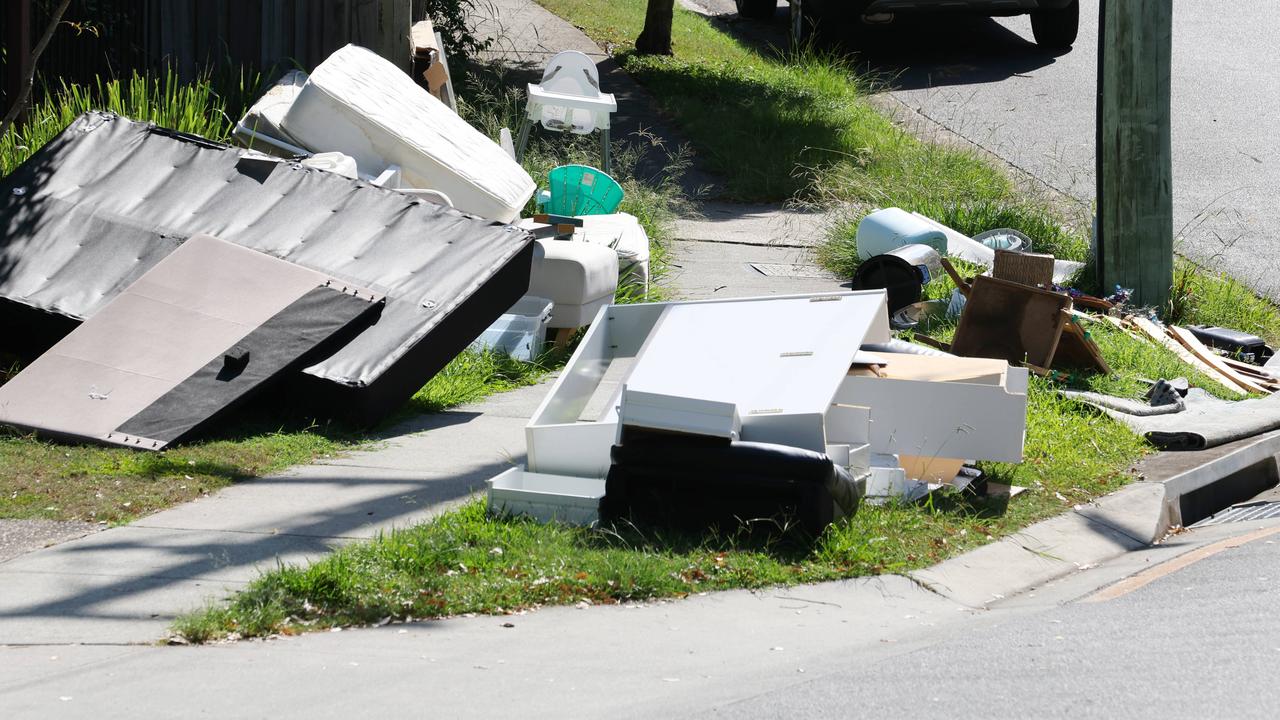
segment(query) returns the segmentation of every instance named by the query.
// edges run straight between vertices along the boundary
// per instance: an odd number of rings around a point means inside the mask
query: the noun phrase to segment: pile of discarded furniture
[[[1107,323],[1137,340],[1169,351],[1234,397],[1254,396],[1241,401],[1221,400],[1179,378],[1149,379],[1150,389],[1143,400],[1114,397],[1088,391],[1061,389],[1063,395],[1095,406],[1165,450],[1197,450],[1280,428],[1280,398],[1270,398],[1280,387],[1280,359],[1261,337],[1229,328],[1164,325],[1149,311],[1127,307],[1123,292],[1112,300],[1089,296],[1065,287],[1082,265],[1033,252],[1030,239],[1013,229],[996,229],[970,239],[926,217],[889,207],[869,214],[858,226],[857,241],[861,263],[851,282],[854,288],[882,288],[887,292],[893,327],[907,330],[945,315],[957,320],[953,341],[947,345],[917,333],[917,340],[962,356],[1003,358],[1036,373],[1061,380],[1081,371],[1108,374],[1111,369],[1088,331],[1090,324]],[[923,287],[945,271],[956,286],[951,299],[921,300]],[[946,256],[957,257],[985,268],[985,274],[963,278]]]
[[[490,481],[489,500],[492,509],[581,524],[623,518],[696,526],[785,517],[811,533],[854,511],[862,499],[917,497],[946,485],[964,488],[975,476],[962,468],[972,460],[1020,462],[1025,434],[1027,371],[996,359],[960,358],[891,337],[884,290],[845,293],[611,306],[601,309],[568,364],[527,426],[528,465],[510,469]]]
[[[347,45],[309,73],[290,72],[260,98],[235,127],[240,149],[101,112],[85,113],[0,183],[0,316],[12,351],[32,361],[0,389],[0,422],[54,436],[157,451],[208,429],[239,404],[270,388],[313,413],[372,423],[391,413],[467,346],[494,347],[525,360],[537,359],[551,329],[560,345],[585,326],[581,343],[526,427],[528,462],[490,480],[487,500],[494,511],[580,524],[623,519],[700,528],[761,520],[788,522],[813,535],[866,502],[919,498],[939,489],[986,491],[975,461],[1022,461],[1029,373],[1111,372],[1087,325],[1103,321],[1169,349],[1230,391],[1271,396],[1280,386],[1280,368],[1261,339],[1219,328],[1159,327],[1146,316],[1121,314],[1113,302],[1062,289],[1082,265],[1033,252],[1031,239],[1008,228],[969,238],[926,217],[890,207],[867,215],[857,230],[860,264],[850,292],[694,302],[614,304],[620,284],[647,293],[650,243],[638,219],[619,210],[625,192],[608,173],[612,95],[601,92],[594,64],[578,52],[555,55],[538,84],[531,84],[518,143],[487,138],[457,115],[438,35],[419,26],[413,36],[425,88],[367,49]],[[1176,380],[1155,383],[1146,403],[1072,392],[1168,447],[1202,447],[1231,439],[1245,429],[1280,427],[1280,400],[1216,401]],[[600,133],[603,168],[569,164],[552,170],[542,192],[517,161],[536,125],[555,132]],[[949,345],[919,334],[909,343],[892,334],[946,314],[958,320]],[[923,300],[925,286],[946,272],[957,288],[949,299]],[[960,258],[985,270],[967,279],[948,258]]]
[[[611,177],[593,168],[558,169],[549,180],[544,206],[582,210],[544,223],[518,220],[538,188],[507,148],[477,131],[450,108],[451,86],[438,48],[418,48],[428,88],[367,49],[348,45],[309,73],[290,72],[260,98],[235,127],[240,149],[102,112],[87,112],[0,182],[0,220],[7,229],[0,246],[0,321],[9,329],[4,349],[30,363],[0,390],[0,422],[53,436],[157,450],[208,429],[235,406],[270,387],[283,392],[289,403],[317,415],[373,423],[393,412],[457,354],[475,342],[534,360],[549,329],[559,330],[561,342],[613,300],[620,280],[646,287],[649,241],[633,216],[616,212],[623,191]]]

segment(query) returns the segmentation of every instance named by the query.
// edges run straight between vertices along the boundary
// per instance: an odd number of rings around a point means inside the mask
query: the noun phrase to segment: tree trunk
[[[8,112],[0,123],[0,138],[3,138],[10,128],[25,109],[32,89],[37,63],[58,26],[71,0],[60,0],[44,33],[28,59],[19,93]],[[10,62],[21,62],[21,58],[11,57]]]
[[[645,22],[644,28],[634,44],[638,54],[660,55],[672,55],[672,24],[674,8],[674,0],[648,0]]]

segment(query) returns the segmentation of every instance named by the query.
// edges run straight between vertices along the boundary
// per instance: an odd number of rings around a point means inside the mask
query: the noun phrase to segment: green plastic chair
[[[624,191],[612,177],[598,169],[582,165],[566,165],[552,169],[549,174],[549,197],[542,198],[542,211],[554,215],[574,216],[610,214],[616,211],[624,197]]]

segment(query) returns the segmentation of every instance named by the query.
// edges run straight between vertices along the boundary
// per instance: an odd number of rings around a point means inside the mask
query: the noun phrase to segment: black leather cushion
[[[815,537],[834,519],[856,511],[861,491],[845,469],[837,466],[824,454],[783,445],[670,434],[624,428],[622,444],[612,447],[612,462],[600,511],[606,520],[624,518],[691,529],[714,527],[733,528],[748,520],[773,519],[790,523]]]

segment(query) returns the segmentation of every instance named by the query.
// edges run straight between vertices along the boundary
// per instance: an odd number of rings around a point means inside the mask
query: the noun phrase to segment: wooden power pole
[[[1097,259],[1102,290],[1109,293],[1117,285],[1134,290],[1134,303],[1163,309],[1167,306],[1173,274],[1173,246],[1170,112],[1172,0],[1102,0],[1100,9],[1098,75],[1096,156],[1097,168]]]

